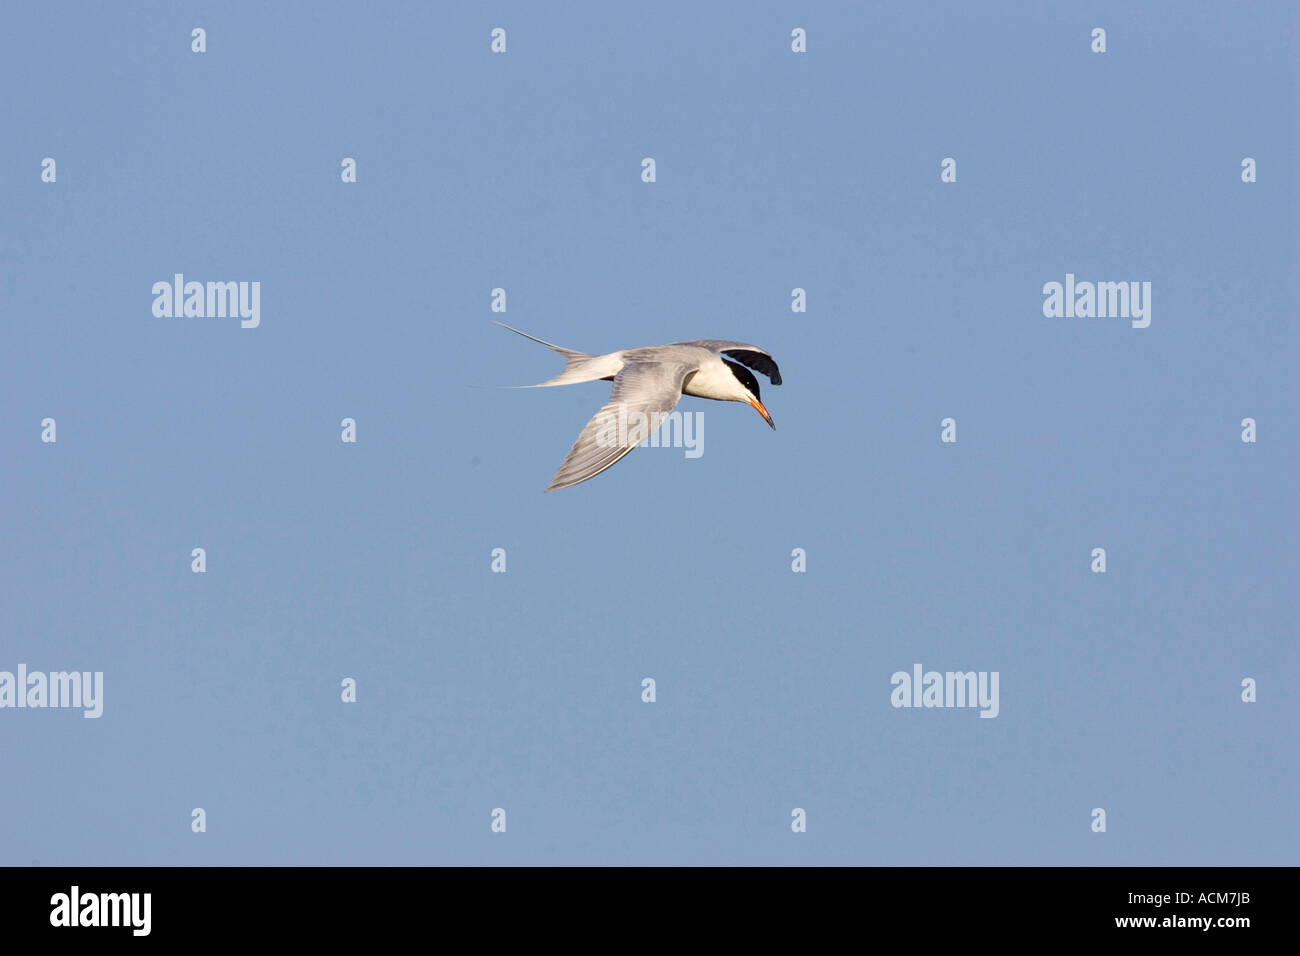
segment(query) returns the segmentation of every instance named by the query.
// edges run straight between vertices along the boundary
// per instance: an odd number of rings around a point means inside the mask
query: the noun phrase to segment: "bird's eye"
[[[759,385],[757,380],[749,370],[740,364],[724,359],[722,360],[732,372],[739,382],[753,394],[755,398],[761,399]]]

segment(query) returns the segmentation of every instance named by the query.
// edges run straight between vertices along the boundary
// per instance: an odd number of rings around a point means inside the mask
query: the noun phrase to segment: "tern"
[[[767,351],[749,344],[727,340],[703,339],[621,350],[599,356],[557,346],[502,323],[494,323],[561,354],[566,364],[561,375],[528,388],[548,387],[598,381],[613,381],[610,399],[585,426],[545,491],[567,488],[591,478],[615,464],[658,428],[684,395],[750,404],[774,430],[774,422],[760,399],[760,386],[751,369],[764,375],[776,386],[782,382],[777,364]]]

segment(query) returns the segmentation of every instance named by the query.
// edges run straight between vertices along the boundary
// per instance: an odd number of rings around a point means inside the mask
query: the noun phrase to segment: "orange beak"
[[[759,412],[773,430],[775,430],[775,425],[770,415],[762,403],[757,398],[749,397],[749,403],[753,408]]]

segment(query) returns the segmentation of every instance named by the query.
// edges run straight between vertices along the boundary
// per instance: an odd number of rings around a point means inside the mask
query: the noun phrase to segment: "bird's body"
[[[713,400],[745,402],[758,410],[771,427],[776,427],[759,398],[759,385],[750,368],[763,373],[776,385],[782,384],[779,369],[769,353],[754,346],[734,341],[705,339],[622,350],[602,355],[593,355],[557,346],[510,327],[496,323],[562,354],[567,364],[561,375],[533,387],[546,387],[604,380],[613,381],[609,402],[588,422],[546,491],[568,487],[592,477],[611,466],[659,427],[684,394]]]

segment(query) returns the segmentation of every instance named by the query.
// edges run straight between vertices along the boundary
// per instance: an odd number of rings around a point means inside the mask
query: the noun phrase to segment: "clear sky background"
[[[0,322],[0,669],[104,671],[104,712],[0,709],[0,862],[7,864],[1295,864],[1299,862],[1297,436],[1296,9],[1293,4],[798,4],[183,4],[11,6],[0,39]],[[684,400],[705,417],[704,455],[644,448],[588,483],[553,494],[542,490],[609,385],[514,392],[558,372],[559,356],[491,324],[491,318],[591,353],[706,336],[752,341],[777,357],[786,384],[762,390],[777,431],[743,405]],[[924,668],[1000,672],[1000,715],[890,707],[892,673]],[[1152,323],[1044,317],[1042,286],[1069,273],[1088,280],[1152,282]],[[153,317],[152,284],[186,278],[261,282],[261,322]],[[492,28],[507,29],[507,54],[489,52]],[[808,53],[790,52],[792,28],[807,29]],[[340,182],[342,158],[357,159],[358,183]],[[1108,573],[1090,572],[1092,548],[1107,549]],[[40,442],[42,418],[57,419],[57,444]],[[207,573],[190,573],[192,548],[207,549]],[[191,28],[207,29],[207,53],[191,53]],[[507,289],[507,314],[489,311],[494,287]],[[340,442],[342,418],[357,420],[357,444]],[[957,419],[957,444],[940,443],[944,417]],[[1107,29],[1107,53],[1090,52],[1092,28]],[[357,703],[340,702],[342,678],[357,679]],[[943,158],[956,158],[958,182],[940,183]],[[57,183],[40,182],[42,158],[57,160]],[[807,313],[790,311],[792,288],[807,289]],[[1244,417],[1258,421],[1258,443],[1240,441]],[[1258,161],[1258,183],[1240,181],[1245,156]],[[657,183],[641,182],[642,158],[657,160]],[[1240,701],[1245,677],[1258,681],[1258,703]]]

